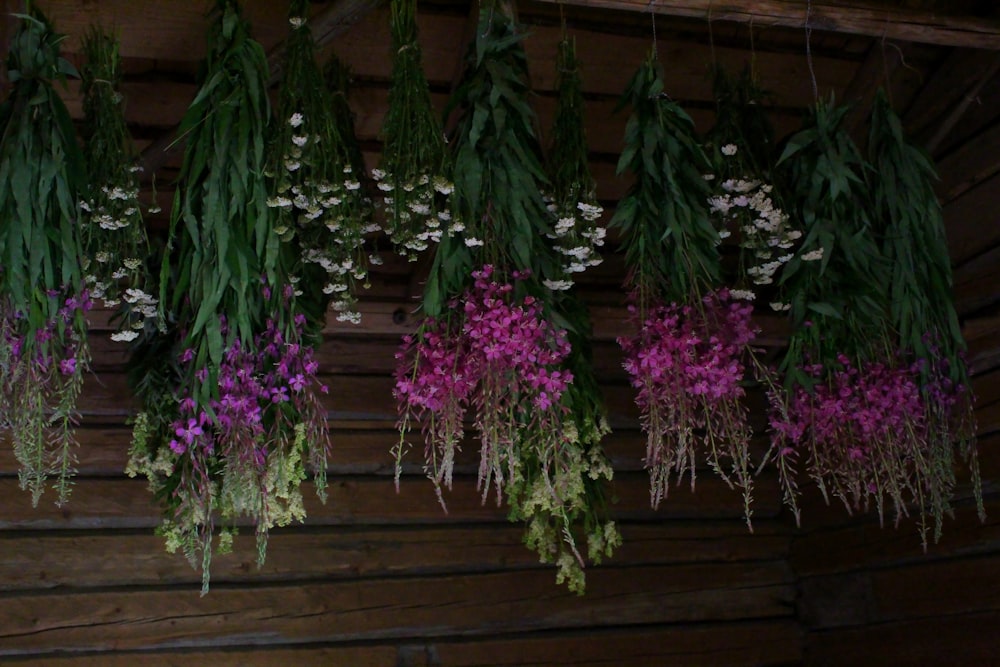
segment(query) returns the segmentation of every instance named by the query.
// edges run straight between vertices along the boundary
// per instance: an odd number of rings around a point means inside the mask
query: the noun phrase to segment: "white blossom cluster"
[[[567,290],[573,285],[572,274],[584,272],[587,268],[601,264],[603,260],[597,250],[604,245],[607,230],[597,223],[604,210],[601,206],[584,202],[577,202],[575,207],[566,206],[561,209],[549,200],[546,207],[554,215],[558,216],[552,232],[546,235],[555,241],[554,249],[562,258],[561,269],[564,275],[560,279],[543,281],[546,287],[554,291]]]
[[[88,255],[83,258],[84,281],[92,299],[102,301],[104,308],[118,308],[124,301],[127,305],[127,316],[122,319],[122,329],[110,336],[113,341],[124,342],[134,340],[147,321],[156,320],[159,316],[156,299],[143,291],[146,273],[141,256],[145,251],[145,235],[139,199],[139,191],[133,175],[142,169],[136,165],[121,175],[121,183],[108,183],[93,191],[93,197],[79,202],[82,228]],[[153,205],[148,210],[155,213],[161,210]]]
[[[735,228],[740,234],[740,247],[752,260],[745,270],[747,275],[755,285],[767,285],[773,283],[776,272],[795,255],[790,250],[803,234],[790,226],[788,215],[775,205],[771,196],[772,186],[758,179],[743,179],[734,178],[723,181],[719,186],[721,193],[708,199],[710,213],[717,222],[720,240],[729,237]],[[720,149],[723,155],[729,157],[737,154],[736,144],[727,144]]]
[[[276,195],[267,200],[267,205],[280,211],[274,232],[285,242],[299,235],[303,261],[319,265],[328,274],[322,291],[329,295],[337,294],[340,298],[332,304],[340,321],[359,322],[360,314],[354,311],[355,299],[351,292],[351,282],[366,280],[368,275],[363,249],[365,235],[379,230],[378,225],[366,220],[370,203],[362,191],[361,183],[350,164],[342,166],[342,179],[335,181],[302,178],[305,149],[315,147],[321,138],[307,131],[307,120],[302,113],[294,113],[286,121],[295,130],[282,160],[285,173],[279,180],[285,184]]]
[[[450,236],[465,229],[463,224],[453,216],[447,205],[447,199],[454,191],[454,185],[444,177],[425,174],[401,182],[400,178],[381,169],[372,169],[372,176],[380,192],[385,209],[385,229],[392,243],[411,261],[416,261],[419,253],[428,248],[431,243],[439,242],[444,235]]]

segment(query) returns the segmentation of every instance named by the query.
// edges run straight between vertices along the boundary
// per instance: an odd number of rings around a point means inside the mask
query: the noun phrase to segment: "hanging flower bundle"
[[[235,0],[219,0],[212,22],[204,82],[180,127],[188,141],[171,215],[170,250],[161,270],[161,300],[169,328],[166,335],[147,337],[134,355],[133,383],[144,408],[136,420],[129,474],[145,473],[165,509],[161,529],[170,550],[180,549],[203,570],[203,590],[207,590],[216,514],[229,524],[246,515],[256,527],[260,562],[264,556],[268,528],[304,518],[300,487],[309,465],[315,472],[317,489],[322,497],[328,443],[317,378],[318,366],[306,339],[307,316],[299,309],[293,281],[286,271],[264,175],[269,112],[266,59],[260,45],[252,40]],[[234,529],[225,527],[218,548],[227,548]]]
[[[735,237],[739,251],[736,271],[732,279],[726,282],[733,287],[729,294],[736,299],[754,301],[759,293],[772,293],[776,274],[794,255],[793,247],[802,234],[790,224],[789,217],[782,209],[772,183],[773,133],[763,104],[765,95],[748,70],[733,79],[720,68],[715,71],[714,88],[717,107],[716,122],[707,140],[714,166],[709,211],[721,239]],[[770,308],[779,312],[789,309],[789,304],[776,300],[770,302]]]
[[[430,91],[422,66],[421,47],[417,41],[416,0],[393,0],[390,7],[393,56],[393,67],[388,109],[382,130],[383,150],[379,168],[372,171],[385,206],[385,229],[397,252],[414,261],[431,243],[440,241],[442,235],[461,230],[461,222],[453,216],[448,204],[448,197],[453,191],[450,161],[441,124],[431,104]]]
[[[357,161],[353,126],[343,127],[335,110],[335,97],[328,88],[316,60],[315,45],[308,23],[308,0],[292,0],[289,13],[290,33],[286,43],[284,74],[278,101],[278,122],[273,132],[267,172],[271,179],[271,195],[266,202],[275,212],[275,232],[286,244],[294,238],[305,266],[298,277],[307,285],[319,284],[341,321],[358,322],[361,316],[356,311],[355,283],[367,278],[367,263],[363,247],[365,234],[372,231],[370,206],[362,187],[363,164]]]
[[[557,219],[551,235],[554,248],[562,260],[558,279],[546,281],[546,287],[555,290],[568,290],[573,285],[572,276],[602,262],[598,250],[604,243],[606,229],[597,223],[603,211],[596,198],[596,185],[590,173],[586,137],[584,130],[582,84],[575,49],[575,41],[564,35],[557,48],[557,103],[548,156],[548,170],[550,191],[547,196],[549,207]]]
[[[123,113],[123,98],[119,90],[121,75],[118,43],[115,36],[93,28],[84,38],[83,49],[86,61],[81,70],[85,134],[84,152],[89,176],[89,186],[80,203],[84,256],[85,281],[93,299],[102,299],[105,307],[118,308],[121,315],[118,331],[111,335],[112,341],[127,342],[135,340],[147,321],[155,321],[159,313],[157,294],[147,268],[148,241],[141,211],[137,174],[139,170]]]
[[[955,485],[955,452],[959,452],[969,465],[980,516],[984,516],[974,437],[973,397],[964,356],[965,344],[958,322],[951,291],[951,269],[941,210],[933,189],[936,172],[928,156],[905,138],[902,126],[883,91],[878,92],[871,119],[869,152],[872,169],[873,223],[881,239],[881,250],[891,268],[888,285],[890,324],[898,336],[902,358],[910,362],[918,388],[923,430],[916,433],[920,445],[912,454],[920,475],[913,483],[918,486],[922,526],[926,545],[926,515],[934,520],[934,540],[940,537],[944,515],[950,512],[950,501]]]
[[[456,97],[464,112],[456,132],[454,210],[467,227],[441,239],[424,295],[425,319],[417,335],[406,338],[398,356],[396,391],[402,437],[418,422],[423,430],[427,473],[443,502],[443,489],[451,486],[455,455],[464,435],[464,420],[470,411],[481,444],[479,482],[484,501],[493,487],[499,504],[506,494],[511,519],[527,522],[526,542],[547,562],[557,562],[557,580],[582,593],[584,557],[576,547],[578,526],[586,532],[589,558],[599,560],[620,542],[614,523],[603,519],[599,480],[612,474],[598,447],[580,444],[582,429],[596,427],[599,397],[569,390],[577,380],[568,365],[572,353],[566,331],[554,324],[556,300],[543,283],[556,271],[556,258],[545,242],[552,223],[539,190],[544,181],[530,108],[526,105],[526,58],[512,19],[503,5],[484,3],[467,71]],[[577,426],[580,413],[594,423]]]
[[[918,463],[926,421],[916,377],[891,338],[887,307],[888,266],[874,238],[864,160],[840,124],[847,109],[819,102],[807,126],[790,140],[778,165],[784,165],[796,206],[792,214],[805,231],[801,247],[787,266],[783,278],[791,308],[792,332],[783,366],[787,397],[773,395],[772,440],[788,502],[797,513],[793,466],[802,459],[824,495],[839,497],[849,509],[867,508],[873,501],[881,517],[886,499],[890,500],[899,519],[911,499],[920,503],[930,469]]]
[[[752,307],[747,301],[734,299],[729,290],[717,288],[721,280],[719,236],[709,215],[708,159],[694,137],[691,119],[663,94],[662,72],[653,52],[632,79],[622,101],[631,103],[632,113],[626,128],[625,148],[618,165],[619,174],[629,170],[636,176],[634,185],[619,206],[612,223],[621,229],[629,274],[631,323],[638,333],[618,339],[625,353],[624,366],[636,391],[647,440],[646,466],[651,475],[651,502],[655,508],[667,496],[671,476],[690,474],[693,486],[699,450],[705,450],[709,465],[726,481],[742,490],[749,523],[752,483],[749,471],[750,429],[743,400],[744,352],[757,334],[751,320]]]
[[[85,315],[92,305],[83,283],[77,206],[85,181],[84,163],[70,116],[51,83],[77,73],[59,54],[60,37],[37,7],[31,6],[29,15],[22,15],[10,45],[7,76],[13,88],[0,110],[0,370],[0,430],[8,430],[20,467],[20,487],[30,490],[35,505],[44,491],[47,475],[55,475],[59,505],[67,500],[74,460],[73,424],[77,401],[89,361]]]

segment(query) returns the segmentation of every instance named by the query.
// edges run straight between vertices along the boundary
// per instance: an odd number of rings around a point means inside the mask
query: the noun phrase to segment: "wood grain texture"
[[[212,558],[212,586],[237,583],[248,584],[324,580],[537,569],[552,571],[550,566],[539,564],[537,555],[523,545],[523,527],[513,524],[465,524],[449,526],[321,527],[276,529],[270,537],[266,563],[258,569],[255,541],[251,532],[236,537],[232,553]],[[130,586],[178,586],[194,591],[200,584],[200,574],[179,554],[167,554],[162,539],[148,531],[109,530],[101,531],[56,531],[22,535],[0,535],[0,549],[6,556],[0,562],[0,591],[59,590]],[[787,557],[789,528],[780,521],[758,521],[752,535],[740,522],[703,520],[662,522],[650,524],[625,523],[620,526],[624,543],[608,566],[618,562],[636,565],[678,565],[702,562],[731,563],[783,559]]]
[[[349,476],[330,480],[325,504],[318,500],[311,483],[305,483],[302,489],[309,525],[418,524],[441,524],[474,521],[501,523],[506,519],[505,507],[497,507],[494,494],[484,504],[473,477],[456,477],[453,489],[444,493],[448,513],[443,511],[435,495],[431,482],[421,477],[402,478],[399,493],[395,493],[392,478]],[[52,496],[46,494],[36,509],[31,507],[30,495],[19,488],[16,479],[0,479],[0,529],[42,529],[149,528],[159,524],[159,511],[143,479],[79,479],[75,482],[70,499],[62,508],[54,505]],[[699,475],[696,492],[692,493],[689,484],[673,490],[657,512],[649,508],[648,479],[645,473],[624,473],[616,476],[612,489],[615,502],[610,513],[619,519],[653,521],[665,519],[737,519],[743,516],[742,495],[711,474]],[[755,486],[754,518],[771,518],[781,512],[776,478],[769,476],[759,478]]]
[[[366,579],[292,586],[218,586],[202,598],[197,592],[140,588],[60,594],[20,594],[4,598],[5,623],[0,628],[0,655],[45,651],[145,649],[370,640],[392,638],[473,636],[598,626],[613,618],[618,626],[644,624],[788,617],[795,594],[788,566],[780,561],[732,565],[706,564],[590,570],[586,605],[577,596],[555,585],[551,570],[414,578],[401,581]]]
[[[785,665],[797,663],[802,658],[802,639],[800,629],[791,619],[695,625],[681,625],[644,629],[626,628],[536,633],[524,637],[445,639],[424,643],[402,641],[392,644],[378,643],[356,647],[323,647],[235,649],[210,651],[196,650],[161,652],[104,653],[99,656],[59,657],[33,657],[28,660],[37,667],[133,667],[137,662],[152,667],[189,667],[193,665],[212,665],[216,667],[246,667],[272,665],[343,665],[353,667],[496,667],[500,665],[515,665],[522,667],[627,665],[631,667],[717,667]],[[24,664],[20,658],[5,658],[5,664]]]
[[[1000,613],[994,612],[940,616],[886,623],[807,634],[806,639],[805,664],[821,667],[837,667],[868,664],[892,667],[908,665],[995,665],[997,655],[995,628],[1000,627]]]
[[[810,26],[818,30],[858,34],[924,43],[1000,50],[1000,21],[986,19],[979,20],[969,17],[951,17],[937,13],[925,12],[897,7],[891,9],[871,3],[853,1],[848,4],[825,1],[812,2],[808,9],[805,3],[792,0],[728,0],[719,4],[708,0],[670,0],[672,2],[652,5],[652,11],[660,14],[705,19],[711,15],[712,20],[751,23],[760,26],[785,26],[799,28]],[[568,0],[567,6],[597,7],[645,13],[650,11],[650,6],[642,0]]]

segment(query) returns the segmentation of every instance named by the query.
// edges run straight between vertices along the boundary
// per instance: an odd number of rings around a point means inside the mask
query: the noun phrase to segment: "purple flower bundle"
[[[733,300],[728,290],[724,288],[704,295],[700,303],[657,304],[643,314],[634,304],[629,307],[631,323],[639,333],[618,339],[625,355],[624,366],[637,393],[636,401],[642,413],[642,425],[647,434],[646,466],[651,475],[651,502],[655,508],[668,494],[670,478],[675,472],[679,480],[688,473],[694,486],[697,448],[703,444],[707,449],[709,465],[728,482],[748,490],[750,486],[748,451],[745,445],[751,435],[744,403],[745,353],[758,332],[751,320],[752,307],[748,302]],[[729,459],[731,473],[726,472],[722,459]]]
[[[75,296],[56,290],[46,291],[45,298],[49,303],[48,311],[57,313],[39,325],[8,305],[0,308],[0,431],[9,430],[17,459],[21,467],[19,474],[21,487],[31,491],[33,504],[37,504],[44,489],[47,474],[55,474],[59,505],[66,501],[70,486],[69,478],[73,472],[75,440],[73,434],[76,404],[90,359],[86,336],[85,316],[93,304],[86,289]]]
[[[557,426],[564,410],[559,400],[573,378],[571,373],[561,367],[571,350],[565,332],[554,327],[544,316],[542,302],[530,296],[515,297],[515,284],[498,281],[492,266],[488,265],[473,273],[474,284],[458,299],[451,301],[448,315],[426,319],[419,334],[406,337],[398,356],[395,393],[400,415],[400,430],[405,434],[414,422],[422,422],[427,470],[443,506],[442,486],[450,489],[455,455],[463,437],[465,416],[470,409],[474,411],[474,424],[482,442],[478,485],[485,501],[492,483],[500,504],[505,484],[517,474],[517,449],[524,440],[558,441],[564,436]],[[524,273],[513,272],[515,282],[526,277]]]
[[[218,372],[218,396],[201,408],[193,396],[180,399],[178,417],[170,427],[177,437],[169,442],[170,449],[179,456],[189,452],[197,462],[201,454],[212,455],[217,451],[226,459],[253,464],[260,474],[264,469],[270,449],[287,444],[289,436],[301,422],[309,439],[316,442],[326,441],[323,410],[314,390],[326,393],[327,388],[317,380],[318,367],[313,348],[302,343],[305,316],[296,315],[294,329],[285,335],[274,320],[268,320],[264,331],[256,337],[252,346],[244,346],[238,339],[226,350]],[[182,368],[188,373],[193,362],[193,351],[188,349],[180,357]],[[207,380],[208,370],[203,368],[193,373],[201,382]]]
[[[829,369],[819,364],[807,364],[802,370],[817,383],[811,388],[796,386],[789,397],[786,409],[773,411],[771,416],[772,440],[779,457],[779,470],[785,475],[801,452],[807,453],[811,475],[826,498],[831,494],[842,499],[848,508],[868,508],[873,500],[881,517],[886,497],[891,500],[897,511],[897,520],[906,513],[907,496],[919,497],[925,446],[927,419],[915,368],[899,364],[870,361],[858,364],[842,353],[837,359],[838,367]]]

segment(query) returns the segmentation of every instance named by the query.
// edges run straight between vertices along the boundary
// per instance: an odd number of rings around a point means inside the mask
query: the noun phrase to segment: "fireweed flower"
[[[842,500],[848,509],[867,509],[874,504],[881,518],[887,500],[891,502],[898,520],[907,514],[907,503],[929,489],[931,470],[921,470],[930,453],[926,439],[928,423],[916,368],[897,363],[868,362],[858,365],[841,353],[836,369],[828,370],[818,364],[809,364],[802,370],[817,382],[811,389],[796,387],[785,410],[771,410],[772,447],[783,458],[808,460],[808,471],[826,497],[833,496]],[[955,398],[943,386],[939,396],[944,403]]]
[[[493,266],[473,273],[475,283],[454,305],[462,315],[426,320],[419,335],[407,337],[398,355],[395,394],[400,415],[400,428],[404,433],[414,422],[423,424],[427,476],[434,482],[440,503],[445,506],[441,487],[451,488],[455,452],[464,434],[464,418],[472,408],[474,424],[482,442],[478,487],[486,499],[491,485],[496,489],[498,505],[502,499],[505,483],[514,476],[515,449],[528,429],[538,438],[560,439],[559,429],[550,428],[558,422],[561,395],[572,380],[572,374],[560,368],[570,351],[565,333],[553,327],[544,317],[541,303],[529,296],[519,300],[513,298],[514,284],[493,282]]]
[[[747,443],[750,435],[746,409],[741,400],[744,396],[745,355],[757,332],[751,321],[752,306],[745,302],[733,300],[726,289],[705,296],[699,304],[663,304],[652,307],[642,316],[634,304],[629,307],[631,321],[639,333],[618,339],[625,355],[624,366],[637,393],[636,401],[642,413],[642,425],[647,435],[646,466],[651,474],[651,498],[654,508],[667,496],[671,475],[676,474],[679,481],[688,473],[694,486],[696,454],[700,448],[707,452],[709,464],[729,483],[748,488],[749,480]],[[732,477],[726,473],[723,459],[728,459]]]

